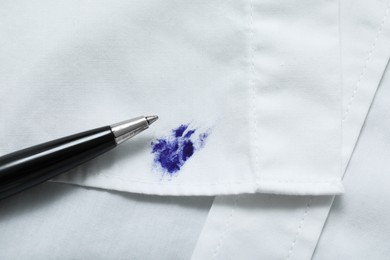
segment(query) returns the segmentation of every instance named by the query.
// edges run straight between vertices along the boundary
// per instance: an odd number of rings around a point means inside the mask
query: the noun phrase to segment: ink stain
[[[184,124],[172,130],[172,134],[167,137],[157,139],[156,141],[152,142],[152,154],[154,154],[154,165],[162,169],[163,173],[172,176],[176,174],[183,166],[188,159],[191,158],[196,151],[204,147],[205,142],[209,135],[209,132],[204,132],[197,134],[197,129],[189,129],[189,125],[184,125]]]

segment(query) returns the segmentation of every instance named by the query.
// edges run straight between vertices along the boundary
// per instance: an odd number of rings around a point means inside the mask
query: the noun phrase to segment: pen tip
[[[146,119],[149,125],[150,125],[156,121],[157,121],[158,117],[159,116],[154,115],[152,116],[146,116]]]

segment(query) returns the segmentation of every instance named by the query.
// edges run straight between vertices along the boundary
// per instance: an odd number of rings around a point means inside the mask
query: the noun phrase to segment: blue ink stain
[[[195,134],[195,130],[189,130],[184,137],[186,138],[190,138],[193,134],[194,132]]]
[[[185,125],[182,125],[180,126],[176,129],[173,130],[173,134],[174,132],[175,137],[179,137],[183,135],[184,131],[189,127]]]
[[[152,152],[155,156],[154,161],[155,164],[161,166],[164,172],[169,174],[171,176],[178,172],[183,166],[188,159],[193,155],[195,151],[200,149],[204,147],[205,142],[209,134],[208,132],[200,133],[197,138],[194,138],[197,129],[189,129],[189,125],[181,125],[177,128],[172,130],[172,134],[167,137],[158,139],[154,142],[152,142]]]

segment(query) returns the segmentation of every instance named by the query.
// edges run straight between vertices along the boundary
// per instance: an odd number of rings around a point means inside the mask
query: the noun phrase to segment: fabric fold
[[[214,202],[193,254],[193,260],[213,256],[213,259],[223,259],[241,252],[240,241],[247,241],[245,253],[249,259],[253,258],[278,259],[311,259],[315,250],[333,202],[334,196],[306,197],[306,202],[294,201],[289,197],[282,196],[267,198],[259,196],[246,197],[242,203],[240,200],[234,201],[219,197]],[[377,89],[381,81],[389,59],[389,42],[390,23],[387,19],[389,5],[384,1],[367,2],[342,1],[340,6],[341,22],[341,51],[343,63],[342,70],[343,78],[344,108],[343,133],[343,171],[353,183],[355,170],[351,172],[347,166],[359,136]],[[320,254],[316,254],[314,258],[329,258],[329,255],[340,255],[340,253],[330,254],[321,247],[328,249],[339,241],[334,242],[324,241],[320,246]],[[345,238],[343,231],[337,229],[341,238]],[[248,226],[254,227],[257,232],[252,233]],[[331,232],[324,231],[328,239]],[[340,227],[336,220],[331,224]],[[268,227],[272,227],[271,232],[267,233]],[[350,113],[354,118],[348,119]],[[366,26],[361,26],[363,20]],[[291,202],[286,206],[286,200]],[[359,91],[355,90],[359,85]],[[354,5],[354,9],[349,8]]]
[[[18,9],[5,6],[2,11],[9,14],[1,17],[0,29],[4,34],[0,58],[4,61],[0,68],[0,84],[8,87],[0,88],[1,119],[9,128],[1,128],[0,154],[77,132],[113,123],[138,115],[158,114],[160,118],[148,131],[108,153],[54,180],[84,186],[131,192],[164,195],[211,195],[253,193],[268,193],[310,195],[339,194],[343,192],[340,177],[341,96],[338,51],[337,10],[334,3],[326,1],[314,4],[309,1],[296,1],[289,3],[282,1],[200,1],[189,3],[170,1],[107,1],[103,0],[86,8],[71,1],[46,3],[45,11],[26,3]]]

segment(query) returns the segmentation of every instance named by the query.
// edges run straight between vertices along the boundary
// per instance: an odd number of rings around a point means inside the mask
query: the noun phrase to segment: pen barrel
[[[115,139],[110,126],[106,126],[55,140],[31,147],[0,157],[0,199],[2,199],[48,180],[77,166],[115,147],[116,145]]]

